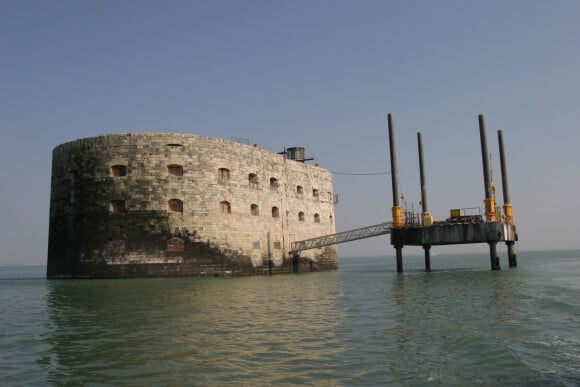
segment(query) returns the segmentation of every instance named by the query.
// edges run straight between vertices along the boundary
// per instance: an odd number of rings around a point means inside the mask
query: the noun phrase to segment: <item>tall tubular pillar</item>
[[[481,113],[478,117],[479,118],[480,138],[482,155],[485,193],[485,206],[486,222],[495,222],[495,204],[491,184],[491,173],[489,163],[485,124],[484,117]],[[500,270],[499,260],[496,249],[496,241],[488,241],[490,252],[491,270]]]
[[[391,113],[388,114],[389,141],[390,149],[391,174],[393,205],[392,210],[393,228],[403,228],[401,208],[399,203],[398,180],[398,173],[396,157],[394,128],[393,117]],[[403,272],[402,253],[403,245],[394,245],[396,252],[396,260],[397,272],[399,273]]]
[[[504,148],[503,138],[503,134],[502,130],[498,130],[498,137],[500,157],[501,170],[502,180],[502,186],[504,206],[504,214],[506,217],[506,222],[509,224],[513,224],[513,217],[512,212],[511,199],[509,194],[509,190],[507,173],[505,157]]]
[[[398,173],[396,157],[395,144],[395,139],[393,117],[390,112],[388,116],[389,142],[390,148],[391,176],[392,184],[392,189],[393,205],[392,209],[393,227],[402,227],[402,223],[401,208],[399,203],[398,180]]]
[[[511,200],[509,193],[509,190],[505,155],[503,138],[503,134],[502,130],[498,130],[498,140],[499,146],[502,181],[502,186],[504,206],[503,207],[506,223],[509,225],[513,224],[513,220]],[[509,267],[517,267],[517,261],[515,249],[515,241],[505,241],[508,249],[508,255]]]
[[[418,148],[419,158],[420,176],[421,192],[422,214],[423,221],[429,216],[427,203],[427,192],[425,179],[424,162],[423,151],[422,136],[420,132],[417,133]]]
[[[480,138],[482,155],[483,167],[484,182],[485,190],[485,207],[486,221],[491,222],[496,222],[495,209],[495,202],[492,191],[491,184],[491,175],[488,156],[489,155],[487,145],[486,133],[484,117],[481,113],[478,117],[479,119]]]
[[[428,211],[427,200],[427,192],[425,178],[424,161],[423,152],[422,135],[418,131],[417,136],[419,159],[420,174],[421,194],[422,213],[421,218],[421,224],[424,226],[428,226],[432,225],[432,220]],[[423,245],[425,261],[425,267],[426,271],[430,271],[431,267],[430,262],[430,245]]]

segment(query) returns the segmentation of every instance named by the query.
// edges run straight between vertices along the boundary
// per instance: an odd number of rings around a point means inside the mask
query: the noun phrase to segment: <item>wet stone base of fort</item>
[[[337,270],[337,260],[332,258],[314,260],[301,257],[297,259],[290,258],[284,259],[281,265],[276,265],[271,261],[265,261],[263,265],[255,267],[249,261],[246,265],[240,262],[218,263],[185,262],[181,263],[127,263],[109,264],[105,262],[97,263],[79,263],[72,265],[55,264],[47,268],[47,278],[51,279],[130,278],[159,277],[214,277],[237,276],[248,276],[325,271]]]

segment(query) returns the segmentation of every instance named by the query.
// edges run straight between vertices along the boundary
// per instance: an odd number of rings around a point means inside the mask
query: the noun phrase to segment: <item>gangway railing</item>
[[[294,254],[302,251],[351,241],[368,238],[381,235],[388,234],[391,232],[392,222],[387,222],[379,224],[355,229],[305,240],[294,242],[291,245],[291,249],[290,254]]]

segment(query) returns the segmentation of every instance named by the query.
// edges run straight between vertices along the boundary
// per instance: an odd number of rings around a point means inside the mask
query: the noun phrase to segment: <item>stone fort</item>
[[[248,275],[302,271],[333,270],[337,268],[336,246],[330,246],[303,252],[300,258],[292,258],[288,253],[292,242],[335,233],[334,209],[335,199],[332,186],[332,175],[328,170],[304,163],[304,148],[290,148],[278,154],[239,142],[188,134],[151,133],[127,133],[106,135],[76,140],[59,145],[53,149],[47,278],[101,278],[167,276],[205,276]]]

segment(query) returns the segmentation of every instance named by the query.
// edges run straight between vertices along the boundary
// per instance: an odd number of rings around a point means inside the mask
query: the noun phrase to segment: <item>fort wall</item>
[[[57,146],[53,152],[51,202],[47,277],[52,278],[85,278],[207,275],[251,275],[266,273],[318,270],[332,270],[337,268],[336,250],[334,246],[305,251],[297,264],[288,254],[292,242],[335,232],[332,174],[325,169],[285,158],[286,156],[236,142],[194,135],[161,133],[130,133],[106,135],[76,140]]]

